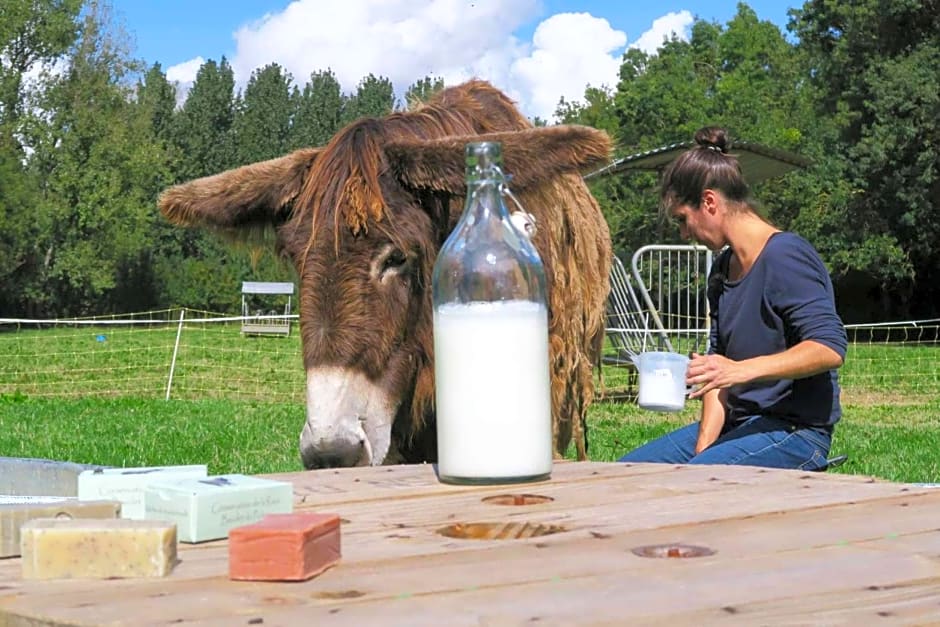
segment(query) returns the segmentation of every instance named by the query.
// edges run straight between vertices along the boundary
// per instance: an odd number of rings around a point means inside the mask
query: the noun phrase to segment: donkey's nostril
[[[310,455],[301,457],[306,470],[312,470],[326,468],[335,468],[348,466],[348,464],[344,464],[344,458],[337,455]]]
[[[314,445],[308,446],[301,442],[301,454],[303,465],[307,470],[322,468],[351,467],[363,463],[364,451],[369,448],[369,443],[365,437],[356,436],[351,438],[327,440],[322,439],[316,440]]]

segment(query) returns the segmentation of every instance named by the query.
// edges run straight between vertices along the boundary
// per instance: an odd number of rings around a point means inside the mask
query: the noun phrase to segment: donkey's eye
[[[391,251],[390,251],[383,261],[381,266],[383,274],[388,271],[399,269],[407,263],[407,256],[401,251],[396,249]]]

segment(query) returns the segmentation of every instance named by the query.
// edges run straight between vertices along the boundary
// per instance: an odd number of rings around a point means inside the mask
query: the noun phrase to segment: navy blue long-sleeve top
[[[805,340],[812,340],[829,347],[845,359],[847,344],[845,328],[836,311],[833,290],[829,274],[817,252],[805,239],[793,233],[779,232],[771,237],[747,274],[738,281],[727,281],[730,248],[719,255],[710,271],[708,293],[711,321],[709,352],[723,355],[735,361],[782,352]],[[803,378],[762,381],[736,385],[728,389],[726,418],[735,422],[754,415],[770,415],[800,424],[822,426],[835,424],[841,417],[840,392],[837,369]]]

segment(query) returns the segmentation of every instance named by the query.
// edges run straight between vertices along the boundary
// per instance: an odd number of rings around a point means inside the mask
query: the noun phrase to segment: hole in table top
[[[483,498],[482,502],[489,504],[499,505],[518,506],[542,504],[555,500],[551,497],[533,494],[503,494]]]
[[[687,558],[707,556],[714,554],[715,551],[707,547],[681,544],[662,544],[660,545],[650,545],[633,548],[632,552],[636,555],[643,557],[666,558]]]
[[[544,536],[566,531],[563,526],[523,522],[498,523],[480,522],[473,523],[455,523],[438,529],[437,533],[446,537],[461,539],[488,540],[521,539]]]

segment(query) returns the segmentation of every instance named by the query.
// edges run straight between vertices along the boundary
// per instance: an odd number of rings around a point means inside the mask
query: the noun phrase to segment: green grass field
[[[164,400],[119,398],[35,399],[10,395],[0,398],[0,455],[44,458],[119,466],[208,463],[212,472],[260,473],[301,470],[296,443],[304,420],[303,404],[218,400]],[[849,462],[834,471],[870,475],[898,481],[940,482],[940,420],[940,401],[925,405],[847,407],[845,417],[836,431],[833,454],[849,454]],[[610,462],[630,449],[677,426],[694,420],[694,402],[683,413],[663,415],[641,410],[633,403],[597,402],[590,409],[590,459]]]
[[[212,472],[258,473],[301,470],[296,443],[304,420],[303,377],[297,333],[288,338],[243,338],[234,324],[195,324],[187,325],[178,350],[170,401],[164,400],[176,334],[176,326],[144,328],[61,328],[0,334],[0,456],[33,457],[120,466],[208,463]],[[912,482],[940,482],[940,348],[934,342],[923,344],[852,344],[842,373],[844,418],[837,429],[832,454],[848,454],[849,462],[834,471]],[[608,396],[627,396],[623,401],[601,400],[592,406],[589,417],[591,460],[612,461],[634,447],[677,426],[693,421],[698,404],[692,401],[681,414],[660,414],[640,410],[629,395],[629,376],[625,369],[604,367]]]

